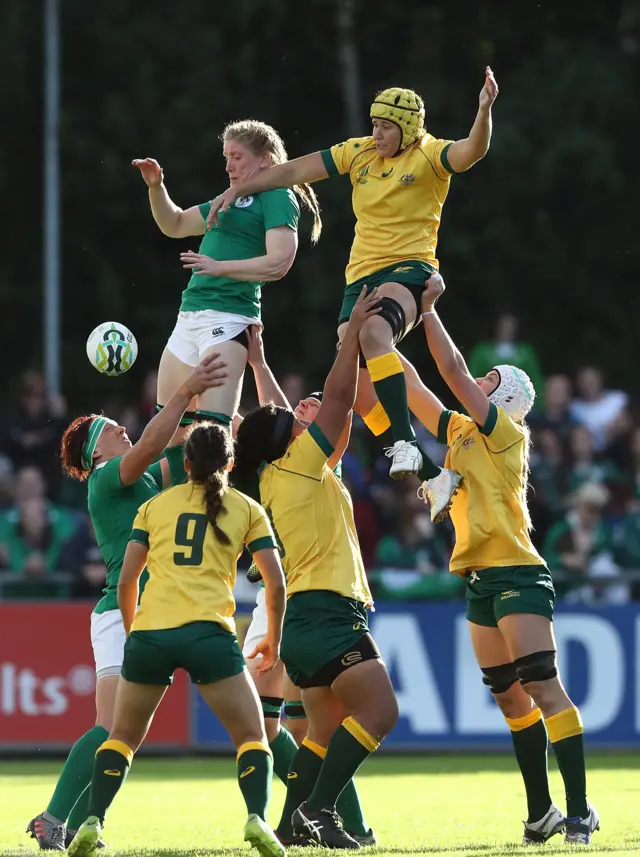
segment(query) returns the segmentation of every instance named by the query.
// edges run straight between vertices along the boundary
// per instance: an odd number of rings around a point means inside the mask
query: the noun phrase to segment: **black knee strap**
[[[269,718],[280,719],[282,706],[285,699],[266,696],[260,696],[260,700],[262,705],[264,718]]]
[[[302,701],[291,701],[285,702],[284,709],[284,715],[286,719],[302,719],[306,718],[306,713]]]
[[[517,659],[514,662],[518,679],[522,685],[531,682],[549,680],[557,676],[556,653],[554,650],[536,652]]]
[[[378,304],[381,310],[378,314],[379,318],[384,318],[390,326],[392,331],[394,344],[398,342],[405,333],[406,325],[406,318],[404,310],[401,304],[395,299],[385,296],[380,299]]]
[[[482,681],[490,689],[493,694],[499,694],[505,692],[514,684],[519,680],[516,671],[516,667],[514,662],[504,664],[491,667],[482,668],[483,677]]]

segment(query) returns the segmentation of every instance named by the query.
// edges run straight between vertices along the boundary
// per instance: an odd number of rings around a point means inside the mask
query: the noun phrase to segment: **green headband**
[[[98,416],[92,421],[87,439],[84,444],[82,450],[81,461],[82,465],[85,470],[92,470],[93,458],[98,441],[106,425],[111,421],[107,417]]]

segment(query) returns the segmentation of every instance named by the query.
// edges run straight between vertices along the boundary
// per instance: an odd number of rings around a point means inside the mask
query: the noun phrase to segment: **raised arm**
[[[205,233],[205,222],[198,205],[184,210],[175,205],[171,199],[164,184],[162,167],[153,159],[134,159],[131,164],[138,168],[149,190],[149,199],[153,217],[161,231],[168,237],[179,238],[202,235]]]
[[[401,354],[397,352],[404,369],[409,408],[422,425],[433,435],[437,438],[440,417],[444,408],[441,402],[423,382],[414,366]]]
[[[492,105],[498,94],[498,87],[491,69],[488,65],[485,74],[485,83],[479,97],[479,108],[475,120],[468,137],[454,142],[447,150],[446,154],[449,165],[454,173],[464,172],[485,156],[489,148],[492,130]]]
[[[211,207],[207,220],[207,229],[217,222],[218,211],[225,211],[236,199],[279,188],[285,188],[307,183],[311,183],[328,177],[328,173],[323,161],[322,154],[318,151],[259,171],[252,177],[229,188],[211,202]]]
[[[225,364],[219,360],[219,354],[215,352],[205,357],[173,395],[164,407],[147,425],[140,438],[121,458],[119,468],[122,485],[130,485],[137,481],[151,464],[159,457],[172,440],[180,421],[192,398],[208,389],[222,385],[226,376],[224,369]]]
[[[436,363],[439,372],[453,393],[474,420],[481,426],[486,422],[489,410],[489,400],[486,394],[471,375],[464,359],[445,329],[435,309],[435,303],[446,287],[439,273],[434,272],[427,282],[427,287],[422,296],[422,319],[429,349]]]
[[[206,275],[214,277],[226,277],[242,281],[255,282],[270,282],[279,280],[287,274],[292,265],[296,255],[298,244],[297,232],[289,226],[279,226],[266,231],[265,236],[266,255],[240,260],[218,261],[206,255],[189,251],[181,254],[181,260],[184,268],[193,270],[196,275]]]
[[[379,312],[377,289],[373,289],[367,297],[365,285],[354,308],[334,364],[325,383],[321,405],[314,422],[334,449],[339,443],[350,413],[355,403],[359,366],[359,336],[362,326],[369,317]]]
[[[271,403],[289,410],[293,410],[290,404],[267,363],[264,351],[264,346],[262,336],[262,326],[257,323],[248,327],[248,360],[253,372],[260,406]]]

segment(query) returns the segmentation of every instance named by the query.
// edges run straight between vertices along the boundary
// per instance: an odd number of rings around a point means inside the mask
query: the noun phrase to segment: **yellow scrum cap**
[[[397,125],[402,132],[401,149],[405,148],[424,134],[425,128],[424,124],[425,112],[423,100],[413,90],[397,87],[391,87],[379,93],[372,104],[370,114],[371,118],[384,119]]]

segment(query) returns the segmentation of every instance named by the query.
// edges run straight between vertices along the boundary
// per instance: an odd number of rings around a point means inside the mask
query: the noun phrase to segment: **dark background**
[[[135,157],[154,156],[164,168],[167,187],[175,202],[185,207],[207,200],[226,186],[219,134],[226,121],[253,116],[277,127],[292,158],[369,130],[368,107],[374,92],[389,85],[411,86],[425,97],[428,130],[438,137],[463,138],[473,122],[486,63],[491,64],[500,87],[490,155],[467,174],[453,180],[441,227],[438,254],[448,289],[441,313],[462,348],[486,337],[499,310],[511,307],[522,319],[522,335],[537,347],[545,372],[572,372],[582,361],[598,359],[610,384],[637,394],[638,162],[640,123],[637,107],[640,10],[637,2],[470,2],[354,2],[353,40],[361,79],[358,116],[346,112],[337,0],[235,0],[231,5],[197,0],[86,4],[86,0],[62,0],[63,373],[63,391],[72,410],[105,407],[111,396],[126,397],[138,390],[146,369],[155,366],[174,323],[186,277],[178,255],[198,240],[174,241],[162,236],[151,218],[144,183],[129,162]],[[6,371],[1,398],[13,397],[18,371],[42,364],[42,3],[38,0],[0,3],[0,67],[2,115],[0,174],[4,240],[0,263],[0,358]],[[324,233],[317,249],[309,245],[310,218],[304,219],[298,258],[288,278],[263,289],[267,353],[277,373],[298,368],[317,386],[332,362],[336,320],[353,229],[349,181],[346,177],[315,185],[323,207]],[[108,319],[123,322],[133,330],[141,347],[138,363],[127,376],[118,380],[100,377],[85,359],[84,343],[93,326]],[[435,381],[422,338],[415,334],[403,345],[430,381]]]

